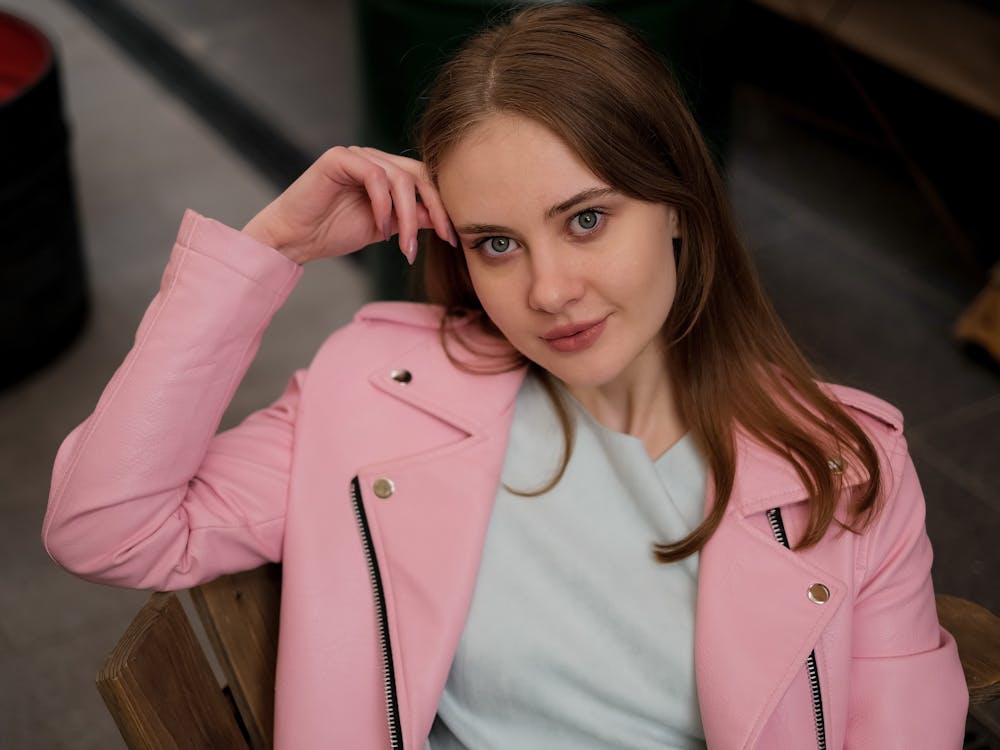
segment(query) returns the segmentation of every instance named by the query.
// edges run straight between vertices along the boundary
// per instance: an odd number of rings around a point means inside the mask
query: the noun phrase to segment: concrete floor
[[[99,665],[147,594],[87,584],[64,573],[48,560],[38,541],[52,459],[64,435],[90,412],[103,385],[128,349],[140,315],[154,293],[181,214],[187,206],[237,227],[274,196],[275,190],[194,113],[127,58],[90,21],[59,0],[0,0],[0,6],[35,21],[58,40],[93,302],[93,314],[83,337],[51,367],[0,395],[0,719],[0,748],[113,748],[124,747],[92,683]],[[950,325],[976,288],[950,253],[946,238],[906,177],[837,148],[775,114],[758,92],[740,89],[729,176],[737,211],[775,302],[802,344],[830,378],[874,392],[904,409],[910,445],[927,495],[928,527],[936,552],[934,573],[937,590],[972,598],[1000,613],[998,533],[1000,529],[1000,376],[964,358],[950,338]],[[358,89],[350,5],[336,2],[218,2],[132,0],[129,4],[308,153],[358,140]],[[311,266],[289,304],[281,311],[225,419],[227,425],[278,395],[293,368],[305,364],[326,333],[345,321],[369,294],[358,265],[340,260]],[[995,711],[982,719],[999,725]]]

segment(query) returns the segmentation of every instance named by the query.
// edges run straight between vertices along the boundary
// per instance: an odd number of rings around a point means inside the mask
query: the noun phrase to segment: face
[[[448,152],[438,171],[439,193],[460,236],[474,290],[487,314],[514,347],[572,389],[626,384],[632,379],[666,375],[659,334],[674,299],[676,280],[672,240],[680,235],[676,210],[667,205],[640,201],[618,193],[591,172],[553,132],[529,119],[498,114],[479,126]]]

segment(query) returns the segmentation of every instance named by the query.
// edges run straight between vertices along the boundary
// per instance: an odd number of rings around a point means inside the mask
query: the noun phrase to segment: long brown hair
[[[420,153],[434,181],[444,157],[470,130],[497,112],[524,116],[549,128],[570,146],[594,174],[628,197],[675,206],[681,220],[676,296],[662,332],[669,352],[670,373],[682,416],[708,463],[716,498],[707,518],[683,540],[656,545],[655,556],[662,562],[676,561],[701,549],[722,521],[733,487],[736,459],[735,432],[738,428],[792,464],[810,495],[810,517],[797,549],[816,545],[834,521],[844,473],[830,469],[851,462],[869,477],[855,492],[844,527],[858,532],[870,523],[878,506],[882,478],[874,445],[839,403],[828,397],[769,302],[737,230],[724,185],[712,157],[665,64],[633,30],[595,9],[569,5],[550,5],[517,11],[505,22],[472,37],[440,71],[428,94],[418,131]],[[423,253],[422,283],[427,300],[445,306],[442,335],[447,348],[450,317],[477,310],[482,332],[502,339],[477,300],[462,255],[430,236]],[[563,470],[571,448],[571,421],[556,389],[546,381],[566,436]],[[506,359],[498,369],[527,364],[526,359]]]

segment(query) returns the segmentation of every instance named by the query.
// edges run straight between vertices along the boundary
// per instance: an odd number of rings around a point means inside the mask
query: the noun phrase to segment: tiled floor
[[[191,111],[165,92],[67,3],[56,0],[0,0],[0,6],[35,20],[58,40],[74,137],[73,150],[94,304],[86,334],[56,364],[0,396],[0,620],[0,748],[115,748],[123,745],[92,685],[97,666],[146,595],[77,581],[53,566],[37,543],[52,458],[62,437],[88,413],[111,372],[127,350],[135,324],[155,288],[180,215],[189,206],[237,226],[274,195],[274,190]],[[936,548],[935,579],[939,590],[971,597],[1000,612],[998,535],[1000,531],[1000,377],[964,359],[949,337],[950,323],[976,288],[957,267],[943,235],[906,178],[824,143],[823,139],[777,117],[752,90],[742,89],[729,172],[738,214],[776,303],[802,344],[831,378],[872,391],[903,408],[912,450],[927,494],[929,531]],[[334,2],[220,2],[131,0],[130,4],[308,153],[357,138],[358,103],[350,4]],[[227,417],[227,424],[277,394],[293,367],[305,363],[325,333],[345,320],[368,294],[356,264],[340,261],[311,268],[290,303],[281,311]]]

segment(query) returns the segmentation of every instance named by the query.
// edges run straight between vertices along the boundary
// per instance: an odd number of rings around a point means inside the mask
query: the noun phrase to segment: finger
[[[366,149],[374,159],[388,162],[408,172],[414,177],[419,197],[427,207],[433,219],[433,228],[440,238],[457,248],[459,241],[457,234],[453,228],[437,189],[430,180],[423,162],[407,157],[378,151],[374,149]]]
[[[352,149],[337,149],[335,170],[337,169],[356,184],[363,186],[371,205],[374,234],[388,241],[394,232],[393,209],[390,180],[383,166]],[[335,174],[327,174],[330,179],[338,179]]]
[[[430,216],[426,209],[419,203],[416,204],[416,217],[418,229],[434,229],[434,226]],[[398,233],[398,226],[394,217],[391,224],[393,234]]]
[[[417,250],[417,233],[419,226],[417,214],[417,194],[413,179],[407,172],[400,170],[388,173],[394,213],[399,229],[398,235],[399,247],[411,265],[414,262]]]
[[[414,179],[419,197],[430,213],[433,223],[428,228],[433,228],[440,238],[457,248],[459,240],[445,209],[438,192],[428,177],[425,166],[422,162],[406,157],[387,153],[369,148],[364,148],[365,154],[377,162],[397,167],[409,173]]]
[[[417,188],[422,204],[427,210],[435,231],[440,238],[458,249],[458,237],[437,191],[429,181],[422,180],[417,182]]]
[[[417,250],[417,232],[421,225],[421,218],[418,213],[418,198],[413,177],[409,169],[405,169],[384,158],[385,154],[374,149],[359,147],[350,147],[349,151],[358,156],[380,166],[388,182],[388,190],[391,197],[391,215],[388,226],[392,228],[385,231],[387,241],[391,235],[391,231],[398,232],[398,243],[401,251],[411,265],[414,261]]]
[[[399,231],[399,248],[411,265],[416,256],[417,240],[417,231],[421,226],[417,215],[418,197],[411,165],[405,160],[394,161],[385,153],[374,148],[351,147],[366,157],[384,168],[389,179],[390,191],[392,195],[393,210]]]
[[[435,229],[433,220],[425,206],[418,201],[416,209],[417,222],[420,229]]]

